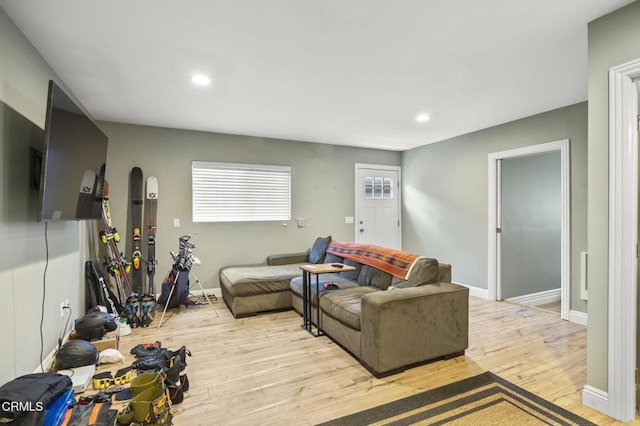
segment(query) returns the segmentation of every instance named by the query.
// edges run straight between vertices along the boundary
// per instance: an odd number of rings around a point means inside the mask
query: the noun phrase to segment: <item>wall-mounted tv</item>
[[[39,182],[40,204],[37,221],[62,220],[92,220],[101,218],[103,186],[104,181],[108,138],[95,124],[91,118],[54,82],[50,80],[49,85],[44,136],[44,147],[42,153]]]

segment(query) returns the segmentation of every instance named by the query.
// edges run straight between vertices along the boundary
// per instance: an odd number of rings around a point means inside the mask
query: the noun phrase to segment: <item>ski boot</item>
[[[137,293],[133,293],[126,299],[126,303],[128,311],[127,321],[132,328],[137,328],[140,324],[140,304],[139,297]]]
[[[113,384],[117,386],[121,386],[125,384],[130,382],[132,380],[131,377],[133,368],[131,367],[126,367],[117,371],[113,379]]]
[[[134,396],[127,406],[117,416],[118,424],[125,425],[137,424],[144,425],[162,425],[166,426],[171,424],[171,419],[170,404],[166,392],[162,383],[158,383],[151,387]]]
[[[113,385],[114,380],[111,372],[103,372],[93,376],[93,386],[94,390],[104,390],[108,388]]]
[[[169,395],[172,404],[180,404],[184,398],[184,392],[188,391],[189,387],[189,383],[186,371],[186,356],[191,354],[184,345],[181,349],[173,353],[173,356],[169,359],[168,364],[164,369],[166,375],[164,383]]]
[[[144,294],[141,299],[141,309],[142,313],[141,324],[142,327],[148,327],[153,320],[155,313],[155,301],[154,296],[149,294]]]
[[[142,358],[155,355],[159,353],[162,347],[161,342],[157,341],[153,343],[138,344],[129,352],[137,358]]]
[[[139,372],[138,375],[130,380],[130,387],[116,393],[116,400],[120,401],[123,400],[128,400],[151,388],[152,388],[159,384],[163,383],[165,376],[163,372],[155,372],[151,373],[147,372]]]

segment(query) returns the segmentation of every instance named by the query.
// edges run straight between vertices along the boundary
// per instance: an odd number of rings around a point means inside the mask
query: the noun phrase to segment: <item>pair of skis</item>
[[[131,294],[126,301],[128,308],[128,322],[133,327],[141,326],[146,328],[153,319],[155,311],[155,289],[154,278],[157,262],[155,250],[157,223],[158,183],[156,178],[152,176],[147,178],[146,188],[145,222],[147,241],[147,255],[146,266],[148,281],[145,286],[143,271],[142,240],[142,222],[143,202],[142,193],[143,177],[142,170],[138,167],[134,167],[131,172],[130,188],[131,192],[132,236],[132,277],[133,285]]]
[[[105,179],[103,186],[102,203],[102,220],[103,228],[100,232],[100,238],[107,248],[107,253],[103,264],[107,269],[109,273],[115,280],[117,293],[120,305],[124,305],[126,300],[126,295],[131,293],[132,289],[127,275],[130,269],[130,264],[120,251],[117,245],[120,240],[119,234],[116,228],[112,224],[109,205],[109,188],[108,183]],[[126,316],[126,307],[118,314]]]

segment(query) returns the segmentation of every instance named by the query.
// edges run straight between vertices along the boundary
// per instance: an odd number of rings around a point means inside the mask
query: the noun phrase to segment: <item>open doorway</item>
[[[569,139],[553,142],[489,154],[489,225],[488,229],[489,255],[488,291],[490,300],[502,300],[515,297],[517,302],[533,305],[540,305],[560,300],[560,317],[568,321],[570,309],[570,198]],[[507,253],[501,249],[503,241],[503,225],[507,225],[503,219],[502,187],[503,160],[505,165],[513,159],[524,159],[509,165],[508,169],[518,169],[528,162],[527,158],[546,155],[553,154],[547,158],[551,164],[556,160],[559,164],[558,183],[559,213],[558,232],[555,238],[559,239],[554,262],[557,266],[558,272],[555,279],[547,279],[546,288],[531,289],[532,284],[525,282],[523,287],[531,290],[521,295],[515,294],[524,290],[503,287],[504,278],[511,280],[512,287],[514,278],[508,276],[510,270],[517,272],[532,266],[527,260],[527,248],[509,248]],[[508,236],[504,235],[504,240],[517,241],[524,238],[541,242],[549,237],[548,228],[542,232],[534,226],[510,223],[517,230]],[[527,176],[517,178],[525,184],[511,189],[515,203],[523,203],[522,199],[518,200],[518,192],[531,183],[527,181]],[[526,216],[530,213],[520,206],[514,207]],[[537,255],[548,259],[550,252]],[[528,169],[539,167],[534,164],[525,165]],[[545,250],[538,247],[535,251]]]
[[[561,229],[562,225],[561,174],[560,151],[553,151],[528,156],[507,158],[499,160],[499,225],[498,251],[500,262],[498,295],[500,299],[540,308],[560,314],[561,308]]]

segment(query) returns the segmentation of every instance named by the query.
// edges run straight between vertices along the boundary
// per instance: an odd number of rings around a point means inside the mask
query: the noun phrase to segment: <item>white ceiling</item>
[[[632,2],[628,0],[297,0],[0,0],[1,6],[93,116],[99,120],[396,150],[408,149],[582,101],[587,99],[587,22]],[[197,72],[209,74],[214,82],[208,87],[195,87],[189,80]],[[427,123],[416,123],[415,116],[423,111],[432,117]]]

